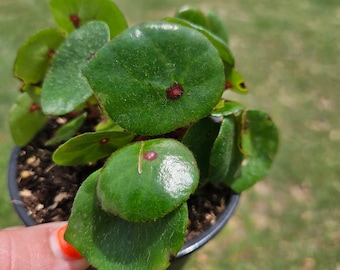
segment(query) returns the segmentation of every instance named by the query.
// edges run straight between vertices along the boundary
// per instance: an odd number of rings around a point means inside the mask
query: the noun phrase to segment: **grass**
[[[253,107],[268,111],[281,129],[281,147],[276,162],[265,180],[243,194],[239,208],[227,227],[211,242],[190,257],[186,270],[220,269],[296,269],[309,270],[340,269],[340,199],[340,158],[340,128],[338,119],[340,100],[338,92],[340,63],[339,59],[340,49],[340,4],[338,0],[320,1],[315,0],[287,1],[260,0],[255,2],[248,0],[220,0],[200,1],[188,0],[187,4],[194,4],[205,9],[215,9],[223,17],[230,32],[231,45],[237,60],[237,66],[247,80],[251,92],[248,96],[229,95]],[[48,11],[48,1],[34,0],[1,0],[0,5],[0,74],[2,84],[0,94],[0,167],[1,178],[0,187],[3,193],[0,199],[0,228],[20,224],[11,206],[6,190],[6,168],[12,144],[7,124],[9,110],[17,95],[18,84],[10,75],[17,47],[38,29],[53,24]],[[129,1],[119,0],[118,4],[128,17],[131,24],[171,15],[183,1],[136,1],[132,5]]]

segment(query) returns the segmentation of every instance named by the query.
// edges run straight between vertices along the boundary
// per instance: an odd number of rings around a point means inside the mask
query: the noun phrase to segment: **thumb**
[[[17,227],[5,229],[0,231],[0,255],[1,269],[10,270],[18,270],[25,269],[29,270],[38,269],[47,269],[84,270],[89,265],[86,260],[78,256],[66,255],[64,249],[61,249],[61,244],[58,238],[60,238],[60,229],[66,225],[66,222],[54,222],[28,227]]]

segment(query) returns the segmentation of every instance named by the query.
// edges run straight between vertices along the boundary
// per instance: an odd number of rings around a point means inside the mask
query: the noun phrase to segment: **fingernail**
[[[57,229],[52,235],[50,240],[51,242],[51,246],[56,256],[61,257],[68,259],[79,259],[83,258],[81,254],[69,243],[64,239],[64,235],[67,228],[67,223]]]

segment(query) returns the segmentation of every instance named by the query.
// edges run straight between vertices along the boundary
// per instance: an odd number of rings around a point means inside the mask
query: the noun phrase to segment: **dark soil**
[[[54,132],[60,125],[60,124],[68,120],[60,117],[50,120],[46,128],[29,144],[21,149],[18,159],[18,175],[17,179],[21,196],[25,205],[27,206],[28,212],[38,223],[44,223],[54,221],[63,221],[68,219],[71,209],[74,197],[79,187],[89,174],[102,166],[104,161],[99,162],[82,166],[67,167],[54,164],[51,159],[53,152],[57,146],[45,146],[45,142],[50,139]],[[188,200],[189,212],[189,220],[186,240],[189,240],[198,235],[204,230],[214,223],[219,215],[224,209],[230,195],[230,190],[225,187],[206,186],[206,196],[193,196]],[[91,130],[91,125],[83,128],[82,132]]]

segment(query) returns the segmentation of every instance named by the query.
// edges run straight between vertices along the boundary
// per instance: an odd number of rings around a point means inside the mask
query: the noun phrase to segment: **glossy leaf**
[[[213,183],[219,183],[224,181],[228,174],[230,165],[232,161],[232,156],[235,134],[236,136],[235,120],[233,115],[229,115],[231,116],[224,117],[220,127],[219,132],[217,136],[211,151],[210,157],[209,176],[209,180]]]
[[[164,217],[155,221],[143,223],[131,223],[123,220],[111,214],[106,214],[100,207],[96,197],[96,190],[97,180],[99,172],[95,172],[82,184],[75,198],[72,213],[68,222],[68,227],[65,236],[66,240],[72,244],[89,262],[92,265],[98,269],[110,269],[125,270],[138,269],[142,270],[159,269],[166,269],[169,264],[170,259],[177,254],[183,244],[188,220],[188,211],[186,203]]]
[[[196,188],[198,184],[199,176],[198,170],[195,159],[190,151],[178,141],[170,139],[155,139],[152,140],[136,142],[117,151],[109,158],[100,174],[97,191],[102,207],[105,211],[117,215],[126,220],[133,222],[142,222],[155,220],[164,216],[186,201]]]
[[[169,22],[175,23],[181,25],[194,29],[201,33],[215,46],[224,62],[225,62],[231,67],[235,66],[235,61],[231,51],[227,43],[219,37],[214,34],[208,30],[198,25],[192,23],[188,21],[177,18],[166,18],[165,20]]]
[[[9,122],[11,134],[14,141],[16,145],[21,146],[25,145],[32,140],[35,136],[45,125],[48,119],[47,116],[42,113],[40,106],[33,101],[30,97],[28,93],[24,93],[19,96],[17,101],[10,111],[10,117]]]
[[[217,136],[219,132],[220,126],[220,121],[214,121],[214,118],[208,117],[203,119],[202,119],[191,126],[187,131],[182,139],[182,143],[186,145],[193,153],[196,159],[200,172],[200,182],[204,182],[208,181],[209,170],[210,162],[210,154]]]
[[[86,101],[92,94],[92,90],[88,84],[86,78],[81,74],[81,69],[92,56],[105,44],[109,41],[109,30],[106,24],[102,22],[90,22],[72,33],[60,47],[55,56],[53,64],[47,75],[43,85],[42,96],[42,103],[43,111],[47,114],[58,115],[65,114],[73,110]]]
[[[110,116],[116,123],[130,131],[138,134],[155,135],[166,133],[189,124],[207,115],[220,99],[224,87],[223,66],[216,50],[203,35],[196,31],[179,25],[165,22],[151,22],[131,28],[120,35],[99,51],[95,58],[90,61],[83,71],[94,91]]]
[[[103,158],[108,157],[114,151],[123,146],[124,146],[133,140],[134,136],[133,134],[127,132],[107,131],[100,131],[96,132],[88,132],[72,138],[57,148],[53,155],[53,161],[58,164],[62,165],[66,165],[70,166],[84,164],[96,161]]]
[[[127,23],[124,16],[119,9],[115,3],[110,0],[50,0],[50,7],[53,14],[55,20],[59,27],[67,33],[69,33],[90,21],[96,20],[105,22],[109,26],[110,30],[110,34],[111,38],[113,38],[125,29],[127,28]]]
[[[229,179],[229,184],[232,189],[237,192],[241,192],[247,189],[263,178],[265,176],[271,165],[278,148],[279,141],[277,128],[273,122],[267,114],[263,112],[254,110],[250,110],[246,112],[246,123],[248,131],[241,136],[246,136],[246,138],[242,138],[248,140],[246,149],[247,149],[250,155],[244,159],[238,175],[236,175],[233,179]]]
[[[19,48],[15,62],[14,67],[14,72],[15,76],[19,78],[26,84],[36,84],[42,81],[47,71],[50,66],[55,52],[62,42],[63,42],[64,38],[59,30],[55,29],[48,29],[40,31],[31,37]]]
[[[47,145],[51,145],[60,142],[66,141],[75,135],[83,124],[86,119],[86,113],[83,113],[83,114],[73,119],[58,129],[53,137],[44,144]]]

